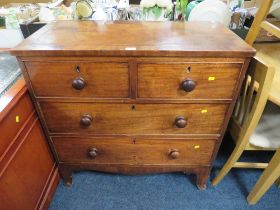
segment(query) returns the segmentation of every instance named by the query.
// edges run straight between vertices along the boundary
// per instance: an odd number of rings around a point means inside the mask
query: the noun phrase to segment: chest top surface
[[[12,54],[18,56],[161,56],[214,57],[251,57],[256,52],[253,48],[247,44],[231,31],[220,24],[207,22],[188,22],[186,23],[180,22],[117,22],[81,21],[58,21],[49,24],[28,38],[15,48],[11,50]]]

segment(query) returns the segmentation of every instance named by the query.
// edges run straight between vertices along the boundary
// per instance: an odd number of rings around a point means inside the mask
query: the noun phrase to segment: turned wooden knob
[[[173,159],[177,159],[180,155],[179,151],[177,150],[172,150],[169,152],[169,156]]]
[[[186,92],[190,92],[194,90],[196,86],[196,82],[189,78],[187,78],[187,79],[183,81],[181,85],[182,89]]]
[[[85,81],[82,77],[78,77],[74,79],[72,83],[72,87],[77,90],[82,90],[85,86],[86,85]]]
[[[183,116],[177,116],[175,120],[175,123],[176,127],[181,128],[182,128],[186,127],[187,123],[187,119]]]
[[[92,159],[96,158],[98,154],[97,152],[99,151],[95,148],[90,148],[88,151],[88,156]]]
[[[83,126],[87,126],[86,127],[90,126],[93,120],[92,116],[88,114],[86,114],[82,116],[80,120],[80,124]]]

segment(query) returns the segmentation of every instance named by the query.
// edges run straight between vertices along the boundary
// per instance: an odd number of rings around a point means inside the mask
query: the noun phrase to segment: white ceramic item
[[[222,24],[227,27],[228,27],[231,19],[231,12],[230,12],[228,7],[226,4],[219,0],[205,0],[197,5],[191,12],[189,16],[188,21],[202,21],[217,22]]]
[[[104,8],[99,7],[97,8],[96,9],[96,10],[93,14],[91,19],[94,20],[106,20],[107,18],[107,16],[103,9]]]
[[[51,9],[44,7],[43,6],[40,10],[39,15],[38,14],[40,22],[50,22],[55,20],[55,18]]]
[[[129,7],[129,0],[120,0],[117,6],[118,9],[128,9]]]

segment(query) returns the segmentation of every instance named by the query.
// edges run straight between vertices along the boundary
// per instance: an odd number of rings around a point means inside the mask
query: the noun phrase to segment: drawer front
[[[45,192],[46,188],[51,184],[49,183],[55,164],[49,151],[47,143],[39,121],[30,123],[28,127],[25,127],[22,134],[18,140],[20,143],[0,161],[0,210],[30,210],[39,209],[38,205],[41,201],[43,195],[48,195],[49,192]]]
[[[150,64],[138,64],[138,98],[159,98],[182,99],[231,99],[235,90],[242,64],[208,63],[166,63]]]
[[[10,111],[0,123],[0,158],[4,152],[12,142],[16,136],[21,130],[24,126],[31,114],[33,110],[34,109],[30,98],[29,97],[28,93],[25,93],[17,103]]]
[[[137,139],[136,141],[132,141],[128,138],[109,138],[105,139],[95,138],[56,137],[51,137],[61,162],[87,162],[99,164],[134,164],[173,165],[191,165],[202,164],[206,165],[209,164],[216,142],[215,140],[197,139],[196,140],[186,139],[181,140],[175,139]]]
[[[54,63],[48,62],[49,63],[41,62],[27,62],[25,64],[36,96],[41,97],[79,97],[102,98],[128,98],[130,93],[129,88],[129,78],[128,63],[108,63],[86,62],[58,62]]]
[[[50,133],[76,133],[105,134],[219,134],[228,105],[226,104],[133,104],[128,104],[76,103],[41,103],[41,107]]]

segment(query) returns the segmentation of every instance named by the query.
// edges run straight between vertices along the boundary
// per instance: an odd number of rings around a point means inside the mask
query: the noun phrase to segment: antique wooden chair
[[[247,199],[250,204],[255,204],[266,191],[279,176],[279,152],[277,152],[269,164],[265,163],[252,163],[236,162],[239,158],[244,150],[274,150],[280,146],[277,136],[270,142],[271,139],[263,137],[260,134],[259,138],[250,138],[257,126],[266,104],[267,99],[280,106],[280,44],[267,44],[253,45],[257,50],[257,54],[249,69],[246,79],[243,86],[243,90],[237,104],[229,126],[229,130],[234,140],[236,140],[236,146],[232,154],[218,175],[213,181],[213,185],[217,185],[221,180],[229,171],[232,167],[247,168],[267,168]],[[264,0],[262,3],[246,38],[246,42],[252,45],[254,42],[261,28],[280,38],[280,29],[265,20],[266,17],[273,2],[273,0]],[[280,187],[280,177],[277,182]],[[273,75],[276,68],[276,76]],[[253,95],[255,91],[257,91],[257,95]]]
[[[268,99],[280,107],[280,43],[257,43],[259,44],[254,44],[254,46],[257,50],[256,58],[260,60],[264,63],[274,67],[275,71],[275,75],[273,79],[272,86],[270,90]],[[272,24],[265,20],[273,2],[273,0],[263,0],[260,6],[253,23],[245,40],[248,44],[252,45],[261,29],[265,30],[269,33],[279,38],[280,38],[280,28]],[[250,194],[247,199],[249,203],[253,204],[257,202],[263,194],[273,182],[270,182],[273,180],[272,176],[267,176],[275,171],[274,167],[278,167],[279,172],[279,166],[276,165],[277,157],[275,153],[275,157],[271,161],[269,167],[265,171],[253,190]],[[275,183],[280,187],[280,177]],[[277,151],[278,156],[279,156],[279,151]],[[278,178],[280,175],[278,171],[278,173]],[[278,157],[278,163],[280,158]]]
[[[250,138],[256,128],[261,117],[266,104],[271,86],[271,82],[273,78],[274,74],[274,69],[266,66],[260,62],[256,59],[253,59],[250,64],[243,85],[240,96],[237,103],[229,124],[229,131],[232,137],[236,144],[235,148],[231,155],[219,173],[217,177],[213,180],[212,184],[217,185],[230,170],[230,169],[234,167],[243,168],[266,168],[267,163],[253,163],[237,162],[244,150],[262,150],[262,148],[250,144]],[[257,94],[254,94],[256,84],[258,88]]]

